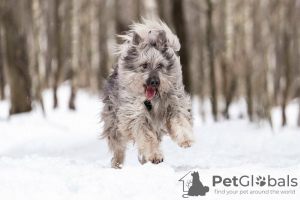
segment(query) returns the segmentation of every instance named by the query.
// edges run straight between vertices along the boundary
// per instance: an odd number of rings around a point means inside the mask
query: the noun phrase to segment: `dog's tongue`
[[[146,89],[146,94],[147,98],[153,98],[155,95],[156,88],[155,87],[151,87],[149,85]]]

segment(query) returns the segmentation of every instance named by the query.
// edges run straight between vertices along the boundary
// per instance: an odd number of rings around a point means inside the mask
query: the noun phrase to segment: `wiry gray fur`
[[[182,72],[179,58],[175,53],[180,47],[178,39],[163,22],[156,22],[152,20],[144,20],[143,24],[135,23],[127,34],[123,36],[124,42],[119,48],[118,52],[119,56],[118,61],[112,73],[106,81],[102,94],[104,106],[102,113],[102,119],[104,122],[104,129],[102,134],[102,138],[106,138],[110,149],[114,155],[112,159],[112,167],[119,168],[124,162],[126,148],[128,142],[132,141],[136,144],[141,157],[139,162],[143,163],[150,161],[153,163],[159,163],[163,161],[163,155],[160,149],[160,145],[163,135],[169,134],[174,141],[178,143],[181,147],[190,147],[194,141],[193,128],[192,130],[193,123],[190,112],[191,108],[191,103],[189,95],[184,91],[184,87],[182,81]],[[155,77],[159,79],[160,83],[153,98],[147,99],[145,92],[151,77]],[[148,110],[144,103],[147,100],[151,101],[152,109]]]

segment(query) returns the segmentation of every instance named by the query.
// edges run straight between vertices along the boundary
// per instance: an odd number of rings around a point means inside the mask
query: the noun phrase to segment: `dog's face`
[[[132,41],[129,45],[126,53],[121,58],[119,62],[120,69],[120,80],[126,88],[137,95],[145,95],[147,99],[150,99],[161,93],[168,93],[172,88],[176,86],[178,82],[182,81],[180,64],[179,59],[171,48],[168,47],[166,35],[164,31],[150,31],[147,38],[141,38],[137,33],[133,33],[133,37]]]

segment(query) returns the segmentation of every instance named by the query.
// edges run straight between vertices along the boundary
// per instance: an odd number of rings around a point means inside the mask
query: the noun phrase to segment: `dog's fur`
[[[165,23],[144,19],[143,24],[135,23],[129,27],[132,29],[125,35],[120,36],[125,41],[118,49],[118,62],[115,66],[113,72],[106,81],[101,96],[103,100],[104,106],[101,116],[104,123],[104,130],[101,137],[107,139],[110,151],[114,154],[111,162],[112,168],[120,168],[120,165],[124,163],[125,153],[128,142],[133,141],[137,146],[140,155],[140,161],[142,164],[148,161],[156,164],[162,162],[164,158],[160,146],[163,135],[169,134],[174,141],[180,146],[185,148],[190,146],[194,143],[193,122],[191,115],[191,102],[190,97],[184,90],[184,86],[182,82],[182,73],[179,57],[174,53],[180,49],[180,44],[178,38],[171,31]],[[150,84],[153,85],[153,78],[158,81],[158,85],[154,97],[147,98],[146,91]]]

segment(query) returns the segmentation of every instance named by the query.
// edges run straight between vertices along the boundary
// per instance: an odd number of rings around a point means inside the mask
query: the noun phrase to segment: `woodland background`
[[[271,110],[275,107],[281,107],[282,127],[287,124],[286,107],[292,101],[300,104],[300,1],[295,0],[162,0],[0,0],[0,100],[10,100],[10,115],[30,111],[40,106],[44,111],[43,91],[47,89],[53,90],[53,109],[59,108],[57,90],[63,82],[70,85],[69,109],[76,110],[76,97],[78,89],[84,89],[97,96],[102,88],[102,80],[108,76],[116,59],[114,52],[114,46],[120,41],[116,38],[116,34],[120,34],[127,30],[132,21],[141,21],[141,17],[151,17],[165,21],[179,38],[182,46],[179,52],[183,68],[183,78],[186,90],[200,102],[199,111],[205,120],[204,103],[208,99],[211,103],[211,111],[215,121],[223,119],[230,119],[229,106],[239,101],[246,101],[247,116],[241,114],[240,118],[247,118],[255,123],[265,119],[272,126]],[[300,111],[297,123],[300,127]]]

